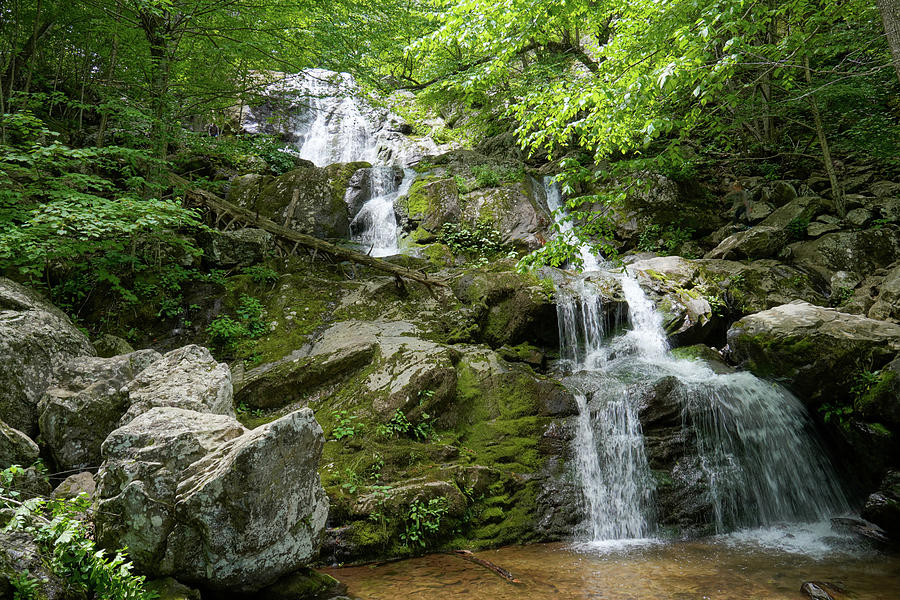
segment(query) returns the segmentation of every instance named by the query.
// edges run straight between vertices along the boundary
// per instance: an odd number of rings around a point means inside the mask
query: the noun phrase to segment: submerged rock
[[[317,548],[329,507],[316,472],[323,444],[322,432],[309,409],[299,410],[250,432],[231,417],[157,406],[112,433],[103,446],[104,463],[98,475],[98,507],[96,521],[98,539],[107,549],[128,546],[136,566],[153,575],[174,577],[182,581],[219,590],[252,593],[308,561]]]
[[[55,381],[60,367],[75,356],[95,356],[95,350],[83,333],[76,329],[64,313],[47,302],[35,292],[8,279],[0,278],[0,417],[10,426],[30,436],[36,436],[38,427],[38,402],[45,389]]]

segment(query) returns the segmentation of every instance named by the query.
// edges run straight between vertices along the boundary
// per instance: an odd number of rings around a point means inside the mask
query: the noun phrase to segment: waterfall
[[[353,240],[359,243],[366,252],[376,257],[390,256],[400,253],[398,242],[398,226],[394,209],[394,203],[397,198],[407,193],[415,178],[415,172],[411,169],[403,169],[403,179],[398,185],[393,167],[377,166],[370,169],[370,198],[362,207],[351,223],[351,231],[354,232]]]
[[[673,376],[679,382],[673,393],[682,410],[683,427],[691,429],[701,469],[707,483],[707,502],[713,507],[711,518],[718,532],[790,522],[814,522],[848,511],[848,504],[833,469],[813,434],[811,421],[799,400],[781,387],[761,380],[748,373],[718,374],[701,362],[677,359],[670,355],[662,317],[629,271],[610,273],[619,280],[628,308],[629,326],[619,334],[604,321],[601,296],[590,287],[590,279],[583,277],[557,292],[561,365],[574,373],[563,380],[576,397],[579,410],[573,447],[578,482],[582,492],[585,518],[580,529],[587,541],[638,539],[654,534],[654,487],[637,413],[635,393],[639,383]],[[577,244],[552,179],[545,179],[548,204],[557,220],[559,232]],[[588,265],[604,266],[584,245],[579,250]]]

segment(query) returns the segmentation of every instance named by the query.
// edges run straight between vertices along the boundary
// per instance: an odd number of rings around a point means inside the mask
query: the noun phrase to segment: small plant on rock
[[[405,519],[405,531],[400,534],[401,539],[408,546],[415,544],[422,548],[427,547],[428,539],[434,537],[439,531],[442,519],[447,513],[449,509],[447,497],[439,497],[424,501],[418,498],[410,504]]]
[[[348,438],[352,438],[355,434],[354,421],[359,417],[344,410],[339,411],[333,411],[332,415],[335,420],[335,424],[332,429],[332,435],[335,440],[340,440]]]

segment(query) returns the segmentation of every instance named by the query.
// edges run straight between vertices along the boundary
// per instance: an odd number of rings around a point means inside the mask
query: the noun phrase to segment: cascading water
[[[562,366],[575,372],[564,380],[576,397],[579,409],[574,446],[576,468],[585,506],[584,536],[589,542],[643,538],[653,534],[654,486],[646,455],[635,395],[640,383],[672,377],[678,382],[671,393],[682,408],[683,427],[691,430],[712,509],[711,519],[717,532],[789,522],[814,522],[848,511],[847,502],[831,466],[812,434],[812,424],[801,403],[782,387],[761,380],[748,373],[716,373],[703,363],[675,358],[670,354],[661,316],[642,289],[629,271],[608,273],[619,280],[628,309],[629,328],[610,336],[618,327],[605,321],[601,296],[590,288],[591,276],[579,278],[557,293]],[[545,179],[549,207],[554,211],[562,235],[573,235],[562,211],[558,188]],[[580,249],[595,261],[583,263],[604,267],[585,247]]]
[[[371,167],[370,174],[370,198],[362,207],[351,223],[351,231],[356,232],[353,238],[371,255],[376,257],[391,256],[399,253],[398,236],[398,226],[394,209],[394,203],[397,198],[407,193],[415,178],[415,172],[411,169],[404,169],[402,179],[398,185],[395,174],[396,170],[392,167]]]
[[[366,201],[351,221],[352,238],[374,256],[381,257],[399,253],[398,227],[393,204],[396,199],[407,192],[416,174],[410,169],[404,169],[402,182],[395,177],[402,165],[409,164],[425,154],[438,154],[442,149],[429,138],[412,140],[398,131],[399,118],[385,110],[373,108],[351,75],[319,69],[310,69],[300,73],[286,76],[268,86],[265,95],[270,99],[261,105],[245,108],[242,124],[246,132],[279,134],[293,140],[298,156],[322,167],[337,163],[364,161],[373,164],[369,174],[370,188]]]

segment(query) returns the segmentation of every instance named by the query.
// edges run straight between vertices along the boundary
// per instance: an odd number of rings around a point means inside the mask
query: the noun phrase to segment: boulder
[[[64,578],[56,573],[50,567],[51,557],[44,554],[36,540],[30,534],[20,531],[6,531],[0,528],[0,598],[6,599],[31,598],[39,598],[43,600],[73,600],[72,591]],[[29,596],[13,586],[13,581],[25,573],[38,582],[36,588]]]
[[[848,211],[845,218],[846,222],[854,227],[862,228],[869,224],[873,218],[872,212],[864,208],[858,208]]]
[[[86,471],[81,473],[73,474],[68,477],[53,490],[51,497],[68,499],[75,498],[82,494],[85,494],[92,499],[96,491],[96,482],[92,473]]]
[[[896,322],[900,321],[900,264],[897,264],[882,280],[878,289],[878,294],[868,312],[870,318],[895,321]]]
[[[788,241],[787,231],[776,227],[762,225],[753,227],[748,230],[734,234],[725,239],[714,249],[706,254],[704,258],[711,259],[727,259],[768,258],[777,255]]]
[[[801,301],[794,302],[744,317],[729,329],[727,337],[732,357],[759,376],[773,378],[784,383],[810,405],[814,407],[842,392],[846,392],[856,377],[859,364],[871,364],[875,370],[889,361],[900,351],[900,326],[817,306]]]
[[[274,178],[258,176],[245,176],[234,180],[228,195],[228,200],[274,221],[280,225],[285,224],[298,232],[325,238],[345,238],[349,236],[350,214],[344,198],[350,180],[359,169],[371,166],[367,163],[340,163],[321,168],[312,166],[296,169]]]
[[[309,409],[299,410],[249,432],[231,417],[158,406],[111,433],[103,447],[104,462],[98,475],[97,538],[107,548],[129,547],[131,557],[140,569],[155,576],[172,576],[181,581],[217,590],[248,593],[266,586],[307,562],[317,549],[329,507],[317,473],[324,435]]]
[[[302,400],[323,386],[339,383],[372,361],[378,346],[370,340],[355,339],[346,345],[337,345],[333,352],[326,352],[326,345],[320,344],[298,350],[278,361],[261,365],[246,372],[235,394],[235,402],[239,405],[243,403],[252,408],[277,408]]]
[[[817,238],[829,233],[840,231],[841,227],[836,224],[831,224],[817,221],[810,224],[807,228],[807,236],[811,238]]]
[[[530,179],[520,184],[510,183],[497,187],[477,190],[467,195],[462,215],[464,219],[473,225],[488,221],[501,235],[502,241],[521,250],[530,251],[541,247],[546,239],[546,230],[552,221],[546,209],[539,204]]]
[[[271,234],[261,229],[253,228],[244,228],[240,229],[213,233],[206,237],[202,246],[205,261],[210,267],[219,268],[245,267],[263,262],[274,249],[274,239]]]
[[[715,294],[721,293],[718,289],[708,288],[699,281],[699,269],[693,262],[673,255],[672,257],[660,257],[634,262],[630,268],[636,275],[639,283],[650,294],[656,305],[663,315],[663,325],[667,334],[679,344],[690,344],[702,342],[713,330],[719,317],[714,311],[706,294],[711,291]]]
[[[895,540],[900,540],[900,471],[890,471],[883,479],[878,490],[869,496],[862,511],[862,516],[866,519],[879,526]]]
[[[45,392],[38,406],[40,412],[39,423],[41,435],[57,468],[62,471],[96,469],[100,463],[100,448],[107,435],[118,426],[131,401],[125,388],[139,373],[162,358],[158,352],[148,349],[109,358],[82,357],[71,360],[60,369],[60,381]]]
[[[128,397],[128,409],[120,421],[120,426],[154,407],[170,406],[184,409],[223,415],[234,416],[231,373],[227,364],[217,362],[206,348],[194,345],[189,345],[167,353],[159,360],[139,373],[124,389]]]
[[[31,437],[36,436],[38,415],[37,404],[45,389],[56,380],[58,368],[75,356],[95,356],[95,350],[83,333],[76,328],[64,313],[47,302],[35,292],[8,279],[0,278],[0,417],[10,426]]]
[[[814,220],[817,216],[828,211],[829,207],[826,201],[816,196],[806,196],[794,199],[777,209],[762,222],[761,226],[772,227],[781,230],[787,230],[792,223],[807,223]]]
[[[472,272],[458,278],[452,283],[453,292],[460,301],[475,307],[477,313],[475,317],[479,330],[477,338],[495,348],[505,345],[515,345],[525,342],[531,342],[540,345],[557,345],[556,308],[546,290],[534,275],[509,272],[497,273],[486,273]]]
[[[793,263],[797,266],[818,274],[825,280],[830,280],[836,271],[848,271],[863,276],[900,260],[900,236],[896,227],[890,226],[880,229],[873,229],[861,231],[848,231],[826,234],[812,241],[795,243],[790,245]]]
[[[0,421],[0,470],[5,469],[13,464],[25,467],[29,466],[37,460],[39,455],[39,448],[37,444],[22,432],[11,427],[2,421]]]
[[[104,334],[92,342],[98,355],[103,358],[108,358],[122,354],[128,354],[135,351],[129,342],[122,338],[111,334]]]
[[[427,177],[414,181],[407,195],[399,197],[395,203],[395,210],[399,214],[405,230],[410,231],[420,227],[428,233],[437,234],[445,223],[456,222],[460,219],[459,192],[456,181],[452,178]]]

